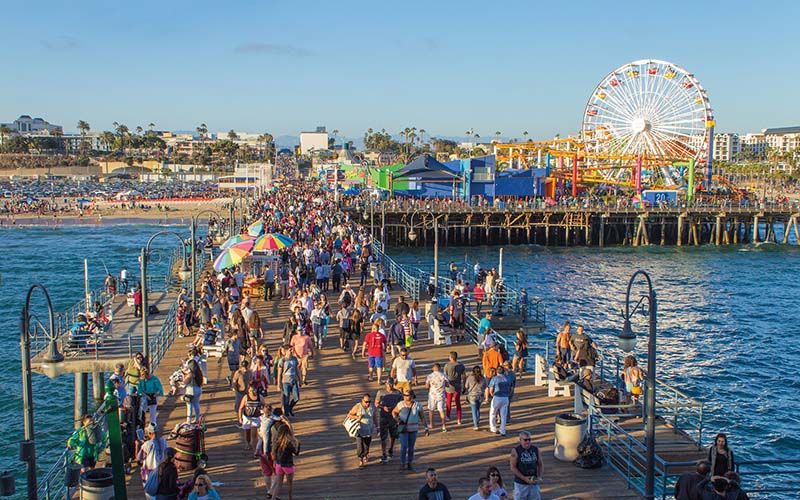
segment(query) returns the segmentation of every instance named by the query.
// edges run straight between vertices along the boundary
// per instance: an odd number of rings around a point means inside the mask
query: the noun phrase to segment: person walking
[[[445,405],[445,390],[449,383],[448,379],[441,371],[441,365],[438,363],[434,363],[431,374],[426,377],[425,387],[429,389],[428,398],[428,408],[430,424],[433,425],[434,420],[433,417],[435,410],[439,413],[442,425],[441,432],[447,432],[446,423],[446,418],[444,409]]]
[[[241,402],[247,393],[248,389],[251,385],[252,373],[249,368],[250,364],[248,360],[244,359],[240,363],[238,368],[230,379],[230,385],[233,390],[235,395],[234,406],[234,412],[238,415]]]
[[[293,410],[300,398],[298,367],[298,362],[294,355],[291,345],[284,345],[282,349],[283,357],[277,363],[278,368],[276,380],[280,381],[281,386],[283,411],[286,416],[294,416]]]
[[[491,399],[490,412],[489,416],[490,432],[504,436],[506,435],[507,413],[507,409],[510,391],[510,384],[505,374],[505,370],[502,365],[497,368],[497,374],[489,380],[487,391],[488,395]],[[498,429],[496,420],[499,414],[500,421],[500,427]]]
[[[445,390],[446,396],[446,416],[448,420],[451,418],[451,410],[454,402],[456,409],[457,424],[462,425],[462,413],[461,398],[465,377],[465,368],[463,364],[458,361],[458,353],[452,350],[449,354],[449,359],[448,363],[444,365],[443,371],[449,382]]]
[[[543,476],[543,465],[538,448],[532,444],[531,434],[527,431],[522,431],[519,435],[519,444],[511,450],[510,457],[510,467],[511,471],[514,476],[514,491],[513,498],[516,500],[541,500],[539,485]]]
[[[296,469],[294,462],[294,457],[300,454],[300,444],[294,435],[291,426],[287,425],[278,425],[272,448],[272,452],[274,459],[275,476],[269,494],[268,498],[277,499],[285,477],[287,482],[288,492],[288,500],[293,500],[293,479]]]
[[[275,273],[273,267],[269,264],[264,271],[264,278],[265,282],[263,299],[271,301],[273,298],[274,291],[275,285]]]
[[[502,357],[495,343],[492,343],[486,351],[484,352],[482,361],[484,372],[484,377],[489,377],[491,370],[499,367],[503,363]]]
[[[430,432],[430,428],[426,425],[424,412],[421,405],[415,401],[415,393],[409,389],[403,390],[403,401],[399,402],[392,413],[393,417],[398,420],[398,430],[401,444],[400,457],[401,462],[400,469],[403,470],[413,471],[413,464],[415,445],[420,425],[425,426],[425,435],[428,436]]]
[[[387,377],[385,381],[385,388],[377,391],[375,398],[375,402],[376,406],[379,410],[379,434],[381,441],[381,448],[382,452],[381,463],[383,464],[388,463],[392,456],[395,442],[399,436],[398,429],[398,424],[392,414],[393,409],[404,399],[402,393],[394,388],[394,381],[391,377]]]
[[[183,382],[185,387],[184,398],[187,409],[187,423],[198,423],[201,417],[200,412],[200,399],[202,392],[203,380],[204,376],[199,364],[193,357],[187,361],[187,370],[184,375]]]
[[[399,356],[394,359],[391,370],[390,375],[396,382],[397,389],[401,391],[411,390],[412,386],[417,384],[417,374],[415,362],[408,354],[408,349],[404,347],[400,349]]]
[[[476,365],[464,383],[464,391],[467,395],[467,399],[470,405],[473,424],[473,430],[479,430],[480,414],[480,409],[487,387],[487,379],[483,376],[481,367]]]
[[[157,473],[159,466],[165,459],[167,447],[167,442],[161,435],[161,430],[157,424],[152,423],[147,426],[146,431],[148,438],[139,448],[137,459],[140,465],[140,473],[143,484],[146,484],[151,474]]]
[[[256,386],[250,385],[247,390],[245,397],[240,402],[238,413],[238,422],[242,430],[245,443],[245,450],[256,450],[259,437],[258,433],[265,404],[263,399],[259,394]]]
[[[418,500],[452,500],[452,497],[447,487],[442,483],[438,482],[438,474],[435,468],[428,468],[426,472],[426,484],[420,489],[419,493]]]
[[[470,496],[467,500],[501,500],[498,496],[492,492],[492,485],[490,479],[486,477],[481,477],[478,481],[478,491],[474,495]]]
[[[314,355],[314,343],[305,330],[301,334],[295,335],[291,338],[290,343],[292,349],[298,365],[299,383],[301,386],[307,384],[307,380],[309,361]]]
[[[369,457],[370,446],[373,434],[378,426],[378,415],[369,394],[363,394],[360,402],[355,404],[348,414],[350,420],[358,421],[360,425],[358,431],[356,438],[357,444],[357,457],[359,461],[358,467],[363,467],[367,465]]]
[[[376,377],[379,385],[381,382],[381,374],[383,370],[384,360],[383,354],[387,346],[387,341],[386,337],[379,329],[379,323],[373,323],[372,329],[366,336],[362,345],[361,356],[368,355],[368,380],[373,382],[373,371],[375,371]]]

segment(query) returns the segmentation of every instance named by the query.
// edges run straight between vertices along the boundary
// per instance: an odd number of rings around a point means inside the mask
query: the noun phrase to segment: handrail
[[[64,498],[67,488],[65,484],[66,470],[73,460],[73,452],[67,448],[59,456],[38,483],[39,498],[43,500],[55,500]],[[176,333],[176,323],[175,319],[177,315],[178,301],[174,301],[171,306],[157,335],[151,338],[151,356],[150,360],[152,371],[157,368],[174,341]],[[164,291],[177,281],[171,272],[177,260],[170,258],[167,276],[156,277],[156,281],[164,284]],[[196,278],[200,276],[208,259],[206,252],[202,252],[197,256],[195,272]],[[95,417],[104,425],[104,415],[99,415],[100,411],[95,412]],[[175,255],[182,249],[176,249]],[[81,305],[85,303],[81,301]]]

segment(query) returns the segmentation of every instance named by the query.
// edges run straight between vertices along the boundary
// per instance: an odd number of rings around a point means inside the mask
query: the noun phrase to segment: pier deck
[[[133,307],[126,305],[126,295],[117,293],[111,304],[113,315],[110,332],[105,333],[103,342],[96,354],[94,350],[61,348],[65,356],[61,373],[113,372],[116,363],[126,363],[132,358],[132,353],[143,350],[142,324],[140,317],[135,317]],[[161,313],[148,316],[148,324],[151,337],[156,335],[161,328],[173,303],[177,300],[178,294],[176,290],[172,289],[167,291],[149,291],[148,304],[157,306]],[[45,352],[41,352],[32,359],[32,370],[41,372],[41,364],[40,359]]]
[[[347,437],[341,424],[346,413],[365,391],[373,396],[379,385],[367,382],[366,361],[355,361],[338,349],[338,327],[332,325],[324,349],[310,362],[309,385],[301,387],[301,397],[293,423],[303,449],[297,463],[294,498],[300,500],[321,499],[416,499],[427,467],[436,467],[454,498],[464,498],[476,492],[477,480],[491,464],[500,468],[506,484],[513,488],[508,462],[510,449],[517,443],[516,435],[522,430],[530,430],[544,460],[543,499],[612,499],[639,498],[635,491],[627,489],[625,481],[607,465],[595,470],[586,470],[553,459],[554,416],[572,409],[572,398],[548,398],[546,389],[532,386],[533,374],[528,374],[518,385],[507,436],[502,438],[487,432],[488,406],[482,407],[482,431],[472,431],[468,403],[464,405],[463,426],[449,422],[449,432],[441,433],[438,416],[430,437],[419,436],[416,447],[415,472],[399,471],[399,442],[396,447],[394,460],[386,465],[379,464],[380,442],[374,437],[370,464],[364,469],[357,469],[354,440]],[[207,469],[213,481],[222,483],[219,489],[222,498],[263,499],[265,494],[265,482],[251,451],[245,451],[240,431],[234,425],[233,396],[224,379],[228,374],[227,363],[211,358],[208,365],[209,382],[204,389],[201,407],[207,427],[206,446],[209,459]],[[429,340],[421,340],[411,349],[422,382],[435,361],[446,362],[448,351],[455,349],[468,369],[478,363],[475,345],[434,346]],[[275,353],[287,311],[287,301],[265,302],[257,298],[253,304],[263,320],[270,352]],[[188,339],[177,339],[156,371],[164,383],[187,350]],[[159,422],[167,430],[185,419],[185,404],[170,398],[159,409]],[[129,498],[143,498],[139,474],[128,477]],[[425,405],[427,390],[417,387],[418,400]],[[279,394],[270,387],[269,403],[279,403]],[[660,426],[659,435],[674,441],[672,432]],[[420,337],[426,337],[427,327],[422,323]],[[288,498],[285,485],[280,498]],[[335,304],[333,293],[327,296]]]

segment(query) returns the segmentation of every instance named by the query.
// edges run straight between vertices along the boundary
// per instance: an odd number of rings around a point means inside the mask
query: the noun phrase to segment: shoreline
[[[50,226],[55,227],[65,225],[102,225],[107,224],[122,225],[146,223],[181,224],[189,224],[194,215],[204,210],[214,210],[224,217],[229,216],[225,205],[230,203],[230,198],[217,198],[203,201],[191,200],[144,200],[134,202],[152,207],[158,205],[169,207],[168,211],[160,210],[153,208],[124,208],[124,202],[99,202],[94,209],[87,209],[81,214],[70,213],[41,215],[32,213],[0,215],[0,228],[6,228],[36,226]]]

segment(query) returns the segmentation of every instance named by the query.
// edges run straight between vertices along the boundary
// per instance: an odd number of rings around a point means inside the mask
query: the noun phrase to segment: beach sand
[[[125,204],[118,202],[97,202],[93,209],[84,209],[82,215],[77,211],[71,211],[64,214],[52,215],[22,214],[11,216],[0,216],[0,227],[28,225],[80,225],[155,223],[168,224],[189,224],[193,215],[205,210],[212,210],[223,218],[228,218],[229,214],[227,206],[230,202],[230,198],[217,198],[208,200],[171,200],[167,201],[157,200],[150,200],[142,203],[151,207],[143,209],[138,207],[141,203],[137,202],[137,208],[129,208],[129,204]],[[158,210],[155,205],[167,206],[169,210]],[[213,214],[204,214],[203,222],[207,217]]]

